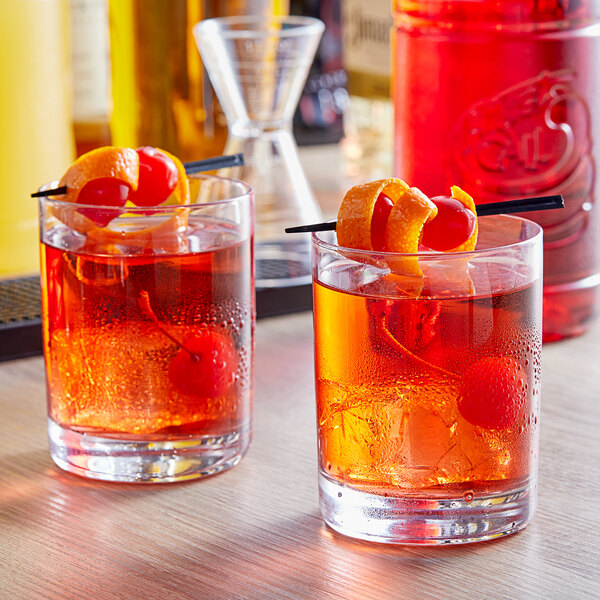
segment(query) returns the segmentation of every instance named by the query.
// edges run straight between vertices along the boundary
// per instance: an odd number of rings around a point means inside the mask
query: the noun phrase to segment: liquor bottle
[[[110,44],[113,105],[111,119],[111,131],[114,144],[131,146],[154,145],[174,153],[185,161],[200,159],[221,154],[227,138],[227,123],[202,64],[192,33],[193,26],[201,20],[212,17],[248,14],[285,14],[288,9],[288,0],[109,0]]]
[[[344,136],[341,146],[345,172],[351,181],[358,182],[390,176],[393,162],[393,107],[390,97],[390,33],[393,22],[389,0],[372,0],[367,4],[359,0],[343,0],[342,11],[343,64],[347,75],[347,86],[350,99],[348,107],[344,114]]]
[[[70,0],[71,61],[73,85],[73,120],[76,149],[78,156],[96,147],[110,144],[109,112],[110,90],[110,79],[108,33],[108,11],[107,0]]]
[[[600,206],[598,202],[600,151],[600,105],[597,98],[600,81],[600,0],[561,1],[510,0],[500,3],[495,0],[455,2],[440,0],[396,0],[394,96],[395,106],[395,173],[429,195],[448,194],[451,185],[458,185],[470,193],[478,203],[562,193],[566,208],[525,214],[544,228],[544,293],[543,338],[550,341],[584,333],[600,310]]]
[[[294,135],[298,145],[331,144],[339,142],[343,134],[343,116],[348,104],[348,94],[346,88],[346,76],[342,63],[341,14],[341,0],[290,0],[290,14],[317,18],[325,24],[325,29],[303,91],[294,119]]]
[[[66,0],[1,0],[0,5],[0,71],[4,85],[0,101],[0,229],[0,277],[15,277],[39,272],[39,236],[37,203],[28,196],[40,186],[60,176],[72,161],[74,154],[71,114],[68,44],[68,5]]]

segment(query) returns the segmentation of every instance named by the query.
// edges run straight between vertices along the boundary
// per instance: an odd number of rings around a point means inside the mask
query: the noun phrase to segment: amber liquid
[[[58,229],[48,244],[42,244],[42,288],[44,319],[44,336],[50,418],[64,428],[106,437],[161,439],[227,434],[249,428],[251,416],[251,359],[253,299],[251,292],[251,244],[229,227],[214,225],[203,227],[202,222],[191,220],[187,232],[189,247],[207,249],[179,254],[144,255],[122,254],[108,256],[63,249],[71,237]],[[174,340],[183,340],[201,327],[211,327],[231,337],[237,354],[235,381],[226,392],[216,397],[207,397],[178,390],[168,369],[182,347]]]
[[[168,150],[185,162],[221,155],[227,138],[227,123],[212,86],[204,68],[193,35],[193,28],[201,19],[248,14],[278,15],[287,14],[289,1],[283,0],[109,0],[113,111],[110,124],[113,144],[128,146],[152,145]]]
[[[597,56],[600,50],[600,38],[597,33],[600,4],[597,0],[575,2],[520,0],[451,2],[438,0],[396,1],[396,29],[394,39],[395,173],[430,196],[447,193],[451,185],[460,185],[480,203],[561,193],[565,198],[565,209],[524,214],[544,227],[544,339],[550,341],[584,332],[600,308],[600,219],[597,207],[600,122],[597,99],[599,88]]]
[[[340,483],[381,495],[465,496],[526,484],[536,454],[540,367],[539,311],[535,310],[535,285],[498,295],[443,298],[398,298],[369,294],[368,285],[350,292],[332,288],[316,282],[314,289],[316,384],[320,469],[324,476]],[[528,390],[525,404],[516,421],[508,428],[488,429],[470,424],[459,412],[458,401],[462,375],[468,367],[481,358],[507,356],[521,364],[525,370]]]

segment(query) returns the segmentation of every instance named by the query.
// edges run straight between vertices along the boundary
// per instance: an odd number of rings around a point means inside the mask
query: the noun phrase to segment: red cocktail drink
[[[251,219],[251,190],[242,182],[200,176],[190,181],[196,204],[151,208],[110,208],[110,223],[86,233],[73,228],[77,214],[94,215],[98,208],[42,198],[42,292],[45,354],[47,371],[50,443],[53,459],[64,468],[90,477],[130,481],[170,481],[213,474],[237,463],[250,442],[252,399],[252,365],[254,315]]]

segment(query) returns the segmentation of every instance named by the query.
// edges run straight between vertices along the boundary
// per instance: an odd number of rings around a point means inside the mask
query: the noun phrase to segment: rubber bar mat
[[[43,350],[41,327],[41,308],[39,276],[0,281],[0,361],[4,361],[41,354]],[[312,310],[312,291],[310,282],[297,285],[257,288],[256,295],[257,319],[302,311]]]
[[[7,360],[34,355],[42,353],[41,318],[40,287],[38,276],[25,278],[0,281],[0,360]]]

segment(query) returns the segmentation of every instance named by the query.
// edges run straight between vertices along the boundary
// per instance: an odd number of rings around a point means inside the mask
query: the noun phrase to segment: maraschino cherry
[[[192,334],[183,341],[169,368],[169,377],[175,388],[187,395],[213,398],[224,395],[234,382],[237,369],[237,354],[231,337],[225,332],[213,328],[203,327]]]
[[[77,197],[77,203],[95,206],[108,206],[122,209],[128,200],[140,207],[147,207],[158,206],[168,199],[177,186],[179,175],[177,167],[170,157],[153,147],[143,147],[136,150],[139,156],[139,177],[137,190],[133,191],[130,185],[119,179],[110,177],[104,177],[93,179],[86,183]],[[79,209],[79,211],[95,222],[98,226],[104,227],[120,213],[116,211],[95,209]]]
[[[136,206],[143,207],[157,206],[167,200],[176,188],[179,176],[177,167],[171,158],[156,148],[147,146],[136,149],[140,160],[138,189],[130,193],[129,198]]]
[[[394,204],[392,200],[386,195],[381,192],[378,196],[374,206],[371,222],[371,244],[373,249],[377,251],[385,251],[385,233],[388,219]]]
[[[77,198],[77,204],[82,204],[96,206],[112,206],[116,208],[122,208],[126,203],[131,191],[130,185],[116,178],[103,177],[101,178],[93,179],[86,183],[81,190]],[[86,209],[82,208],[77,210],[101,227],[105,226],[114,218],[119,215],[119,211],[95,209]]]
[[[476,216],[458,200],[444,196],[439,196],[430,199],[438,208],[438,214],[423,226],[423,230],[421,242],[426,248],[437,251],[447,251],[459,246],[468,240],[474,232],[476,223]],[[388,219],[394,203],[387,195],[380,193],[374,205],[371,223],[371,244],[373,249],[377,251],[385,251],[385,233]]]
[[[143,290],[138,297],[138,304],[143,314],[153,321],[159,330],[180,348],[169,366],[169,378],[174,387],[181,392],[192,396],[204,398],[212,398],[224,395],[234,383],[238,366],[237,355],[234,343],[229,333],[225,330],[206,325],[200,326],[183,340],[179,339],[170,332],[166,328],[157,318],[151,306],[148,292]]]
[[[527,395],[527,376],[522,366],[512,358],[504,356],[484,358],[472,364],[463,375],[458,403],[458,409],[463,418],[472,424],[487,429],[503,429],[515,424],[525,407]]]
[[[445,196],[438,196],[429,199],[438,207],[438,214],[423,226],[421,242],[423,246],[436,251],[446,251],[456,248],[468,240],[474,232],[477,219],[476,215],[467,208],[458,200]]]

